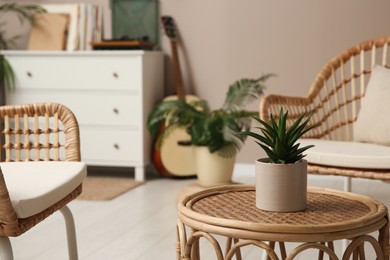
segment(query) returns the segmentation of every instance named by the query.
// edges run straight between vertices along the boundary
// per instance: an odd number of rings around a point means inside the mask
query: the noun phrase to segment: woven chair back
[[[390,37],[384,37],[373,40],[366,41],[352,47],[335,57],[328,64],[327,63],[316,77],[306,97],[304,98],[290,98],[286,101],[285,97],[274,95],[267,100],[263,100],[260,105],[260,117],[269,122],[269,115],[272,114],[277,118],[281,104],[283,104],[284,109],[289,111],[289,125],[304,112],[313,112],[312,121],[314,123],[321,122],[320,126],[314,129],[304,136],[308,138],[321,138],[333,140],[337,140],[352,141],[352,129],[358,115],[361,101],[365,94],[366,87],[371,75],[372,68],[377,64],[385,67],[390,68],[389,46],[390,42]]]
[[[66,107],[60,104],[50,103],[42,103],[40,104],[34,104],[14,106],[4,106],[0,107],[0,119],[2,129],[0,138],[1,144],[1,161],[11,162],[12,161],[80,161],[79,132],[77,121],[73,113]]]

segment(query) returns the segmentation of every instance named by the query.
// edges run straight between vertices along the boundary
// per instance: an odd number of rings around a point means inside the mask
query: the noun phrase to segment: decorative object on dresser
[[[163,53],[156,51],[104,51],[82,52],[40,51],[31,52],[25,51],[8,51],[3,53],[14,69],[16,78],[16,85],[14,89],[7,90],[6,97],[7,104],[17,104],[50,101],[61,103],[69,107],[78,117],[81,135],[81,149],[83,161],[92,166],[135,167],[135,180],[144,181],[145,167],[150,164],[151,146],[151,139],[146,127],[147,116],[154,104],[163,98]]]
[[[262,134],[251,132],[244,132],[243,135],[248,135],[254,138],[256,142],[267,154],[269,158],[264,158],[256,160],[256,207],[262,210],[287,212],[304,210],[307,205],[307,162],[304,158],[303,152],[314,146],[312,145],[301,147],[297,141],[306,133],[317,126],[315,125],[307,126],[311,118],[311,114],[303,121],[305,114],[301,115],[291,126],[286,125],[288,115],[288,111],[284,112],[281,107],[278,123],[271,113],[269,124],[257,117],[253,117],[260,125],[258,128]]]
[[[47,4],[41,5],[46,9],[49,14],[64,15],[69,16],[68,22],[65,47],[67,51],[82,50],[90,50],[93,48],[89,43],[102,40],[103,28],[102,30],[103,16],[103,11],[102,6],[89,3],[59,3],[57,4]]]
[[[164,137],[164,141],[161,140],[163,131],[164,123],[161,121],[161,128],[155,138],[155,143],[153,146],[153,161],[156,168],[163,176],[172,177],[190,177],[196,175],[196,164],[194,160],[193,148],[190,142],[191,138],[187,132],[185,126],[181,126],[170,130],[170,134]],[[177,48],[178,34],[175,23],[173,18],[169,16],[162,16],[161,20],[165,30],[166,34],[170,38],[172,58],[171,57],[176,94],[164,98],[162,102],[165,102],[179,99],[188,103],[199,100],[199,98],[193,95],[187,95],[184,88]]]
[[[344,51],[329,61],[316,76],[306,97],[296,97],[271,94],[264,97],[260,105],[260,117],[265,121],[269,122],[269,114],[274,113],[283,107],[291,112],[289,122],[296,116],[309,109],[320,126],[300,140],[301,144],[314,144],[315,147],[307,151],[308,172],[312,174],[345,176],[345,190],[350,192],[352,178],[360,178],[390,181],[390,121],[387,112],[389,108],[390,90],[389,80],[390,76],[389,70],[390,66],[390,36],[387,36],[359,43]]]
[[[245,110],[244,107],[250,103],[256,100],[262,95],[264,87],[264,82],[273,74],[266,74],[256,79],[242,79],[235,82],[229,87],[224,104],[220,109],[210,110],[207,101],[203,100],[197,101],[193,101],[188,103],[180,99],[160,103],[155,106],[149,116],[148,121],[148,126],[149,130],[154,137],[161,128],[161,122],[165,123],[162,135],[161,142],[164,142],[165,138],[170,135],[172,129],[182,126],[186,127],[186,131],[191,137],[190,141],[194,148],[194,160],[201,162],[196,164],[198,183],[203,186],[213,186],[231,183],[233,168],[236,155],[245,140],[245,136],[236,136],[240,131],[246,131],[250,128],[251,118],[256,112]],[[220,164],[216,164],[216,160],[209,160],[198,158],[198,150],[205,150],[206,155],[218,156]],[[206,165],[206,161],[212,163],[211,165]]]
[[[159,34],[160,30],[158,21],[160,5],[160,1],[156,0],[110,0],[112,32],[113,39],[117,40],[124,39],[139,39],[143,38],[146,41],[153,43],[154,46],[158,46],[159,42]]]

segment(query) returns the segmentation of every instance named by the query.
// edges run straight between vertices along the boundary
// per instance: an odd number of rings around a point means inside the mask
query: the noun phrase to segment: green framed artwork
[[[113,39],[130,39],[148,41],[158,45],[159,41],[158,33],[159,11],[158,0],[110,0],[112,16],[112,33]]]

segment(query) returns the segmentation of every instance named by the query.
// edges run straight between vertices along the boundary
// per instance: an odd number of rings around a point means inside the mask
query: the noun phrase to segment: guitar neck
[[[179,99],[184,100],[185,100],[185,96],[184,87],[180,66],[180,65],[177,48],[177,42],[174,38],[169,41],[171,42],[172,60],[172,64],[174,73],[175,87],[176,93]]]

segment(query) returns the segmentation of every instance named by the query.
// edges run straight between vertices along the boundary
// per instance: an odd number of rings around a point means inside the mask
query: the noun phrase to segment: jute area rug
[[[135,180],[131,178],[118,177],[96,176],[88,176],[83,182],[82,192],[77,199],[82,200],[110,200],[138,186],[144,183]]]

